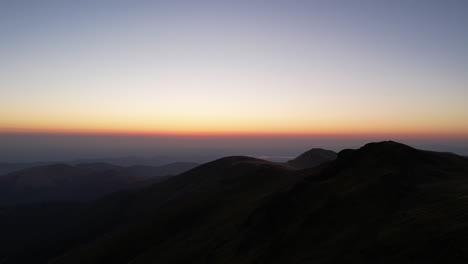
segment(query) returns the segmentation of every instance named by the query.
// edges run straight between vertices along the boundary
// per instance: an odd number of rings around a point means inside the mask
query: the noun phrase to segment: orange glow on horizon
[[[0,133],[60,134],[105,135],[175,136],[224,137],[259,137],[263,136],[276,137],[334,137],[353,138],[357,137],[376,138],[448,138],[468,139],[468,122],[461,121],[462,115],[448,118],[444,116],[422,116],[409,114],[396,116],[370,115],[353,114],[353,115],[322,113],[315,115],[304,113],[300,115],[289,114],[284,116],[273,115],[237,114],[229,115],[225,113],[219,113],[211,116],[197,113],[187,114],[148,115],[122,112],[118,113],[71,113],[58,111],[38,116],[29,111],[22,114],[7,115],[0,125]]]
[[[205,137],[303,137],[332,137],[349,138],[366,137],[373,138],[386,137],[391,138],[395,137],[399,138],[403,138],[436,139],[434,138],[459,139],[468,140],[468,131],[421,130],[404,130],[366,129],[333,129],[301,130],[297,131],[282,129],[284,130],[240,130],[202,130],[204,129],[168,130],[136,129],[124,129],[84,128],[0,128],[0,134],[59,134],[82,135],[116,135],[147,136]]]

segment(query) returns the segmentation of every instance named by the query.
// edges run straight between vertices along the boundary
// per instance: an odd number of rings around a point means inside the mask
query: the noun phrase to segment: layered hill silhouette
[[[34,167],[49,165],[53,164],[55,163],[49,162],[43,162],[15,163],[4,162],[0,162],[0,176],[6,174],[16,171]]]
[[[136,188],[155,183],[166,179],[166,177],[179,174],[199,165],[195,163],[180,163],[174,163],[156,167],[148,166],[136,166],[124,167],[103,163],[90,163],[74,165],[62,164],[57,164],[34,167],[14,172],[0,177],[0,205],[7,205],[31,203],[62,200],[77,201],[82,200],[92,200],[104,195],[121,189],[130,188]]]
[[[94,164],[104,163],[124,167],[139,166],[143,165],[144,166],[158,167],[176,163],[181,163],[180,161],[185,159],[185,158],[193,160],[193,162],[181,162],[184,163],[196,163],[200,164],[200,160],[210,159],[209,157],[199,158],[182,157],[159,156],[146,158],[142,157],[134,156],[130,156],[126,157],[104,158],[95,158],[79,159],[56,162],[47,161],[29,162],[0,162],[0,175],[4,175],[12,172],[35,167],[42,166],[58,164],[65,164],[73,166],[83,164]]]
[[[342,150],[334,160],[309,169],[298,169],[286,164],[275,163],[247,157],[227,157],[208,163],[141,190],[115,193],[91,203],[65,204],[49,204],[3,209],[0,213],[0,233],[0,260],[4,263],[236,263],[468,263],[468,159],[452,154],[418,150],[405,145],[390,141],[368,144],[357,150]],[[18,220],[34,217],[35,221]]]

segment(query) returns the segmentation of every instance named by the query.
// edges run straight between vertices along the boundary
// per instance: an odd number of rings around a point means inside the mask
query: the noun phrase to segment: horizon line
[[[453,139],[468,140],[468,133],[454,133],[420,132],[385,132],[381,131],[359,132],[277,132],[255,131],[196,131],[192,132],[186,131],[135,131],[111,130],[59,129],[26,129],[4,128],[0,128],[0,135],[42,135],[99,136],[133,136],[156,137],[214,137],[218,138],[231,137],[272,137],[276,138],[291,137],[315,137],[334,138],[338,137],[349,138],[377,138],[388,137],[390,141],[391,138],[416,139]]]

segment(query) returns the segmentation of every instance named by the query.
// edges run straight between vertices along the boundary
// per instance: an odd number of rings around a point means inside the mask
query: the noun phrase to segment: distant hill
[[[337,153],[333,151],[319,148],[314,148],[302,154],[296,158],[287,162],[290,165],[297,168],[311,168],[319,165],[325,162],[335,160],[337,156]]]
[[[53,162],[41,162],[21,163],[16,163],[0,162],[0,176],[11,172],[29,168],[54,164]]]
[[[140,187],[161,181],[168,176],[176,175],[193,168],[199,164],[192,163],[173,163],[158,167],[144,166],[138,166],[122,167],[104,163],[87,163],[77,165],[57,164],[34,167],[14,172],[0,177],[0,205],[6,205],[43,202],[45,201],[64,200],[74,201],[95,199],[108,193],[122,189]]]
[[[136,191],[131,190],[112,194],[90,203],[46,204],[0,209],[0,259],[5,263],[123,263],[143,264],[148,263],[395,263],[468,263],[468,159],[453,154],[418,150],[395,142],[388,141],[368,144],[357,150],[342,150],[335,160],[310,169],[296,169],[288,165],[246,157],[227,157],[200,166],[167,180]]]
[[[52,161],[24,162],[0,162],[0,176],[6,174],[16,171],[29,168],[57,164],[63,164],[74,165],[94,163],[105,163],[118,166],[126,167],[143,165],[144,166],[151,166],[156,167],[163,166],[169,164],[177,163],[186,158],[187,160],[198,159],[195,157],[192,158],[188,157],[168,157],[163,156],[159,157],[148,158],[140,157],[126,157],[104,158],[99,158],[79,159],[56,162]],[[198,163],[198,161],[193,162],[186,162],[189,163]],[[200,159],[204,160],[203,158]]]
[[[174,158],[166,157],[147,157],[130,156],[126,157],[102,158],[96,158],[80,159],[70,160],[63,163],[74,165],[86,163],[106,163],[115,165],[120,166],[133,166],[137,165],[154,166],[160,166],[166,164],[174,163]]]

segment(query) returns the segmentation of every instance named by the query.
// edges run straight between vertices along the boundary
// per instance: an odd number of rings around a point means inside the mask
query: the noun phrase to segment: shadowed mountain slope
[[[337,156],[337,153],[333,151],[319,148],[314,148],[302,154],[296,158],[287,162],[287,164],[296,168],[311,168],[319,165],[325,162],[335,160]]]
[[[246,157],[228,157],[205,164],[182,174],[140,190],[115,193],[91,203],[81,204],[48,204],[0,210],[0,259],[5,263],[73,263],[320,263],[468,263],[468,159],[453,154],[422,151],[394,142],[370,143],[357,150],[340,151],[336,160],[311,169],[295,169],[289,166]]]
[[[394,142],[370,143],[358,150],[347,150],[340,152],[336,161],[316,169],[297,171],[263,165],[262,161],[241,162],[237,166],[246,166],[250,163],[262,165],[246,174],[239,174],[238,170],[223,170],[225,159],[210,165],[224,172],[216,183],[207,183],[203,188],[195,186],[188,193],[181,187],[176,195],[156,209],[152,215],[69,252],[51,263],[100,263],[109,261],[115,263],[295,263],[467,263],[468,256],[468,160],[452,154],[422,151]],[[199,178],[217,179],[214,172],[204,176],[200,173]]]
[[[394,142],[370,143],[359,150],[346,150],[339,153],[337,160],[318,174],[308,176],[288,192],[275,195],[266,206],[258,209],[246,223],[246,236],[240,244],[245,250],[238,260],[247,260],[253,258],[251,263],[428,263],[467,263],[468,256],[468,160],[452,154],[422,151]]]
[[[72,248],[79,244],[93,240],[105,233],[115,232],[139,225],[141,221],[146,222],[154,215],[166,224],[171,224],[177,227],[180,222],[180,216],[173,220],[171,214],[166,214],[164,208],[170,208],[173,203],[179,204],[187,210],[182,221],[188,221],[188,225],[203,215],[202,211],[196,213],[196,209],[207,210],[214,206],[218,208],[224,201],[238,197],[245,197],[253,202],[257,202],[276,190],[286,188],[294,181],[295,177],[288,177],[294,171],[287,166],[247,157],[229,157],[202,165],[194,169],[147,188],[136,191],[127,191],[115,193],[91,203],[83,204],[54,204],[50,203],[12,208],[0,209],[2,216],[0,220],[0,259],[8,259],[2,263],[44,263],[47,259],[57,256],[67,248]],[[132,245],[128,245],[128,250],[135,250]],[[29,221],[33,216],[38,221]],[[150,225],[158,225],[163,224],[155,222]],[[141,245],[136,240],[134,246]]]

